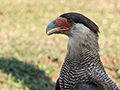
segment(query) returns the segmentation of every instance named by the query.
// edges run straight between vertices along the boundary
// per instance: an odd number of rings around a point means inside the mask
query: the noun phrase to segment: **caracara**
[[[56,19],[49,23],[46,29],[46,31],[48,35],[55,34],[64,34],[68,36],[69,37],[67,54],[61,69],[59,78],[58,79],[56,83],[56,90],[119,90],[119,89],[115,83],[109,78],[104,69],[100,59],[99,53],[98,37],[99,29],[97,25],[92,21],[83,15],[78,13],[73,13],[66,13],[61,15]]]

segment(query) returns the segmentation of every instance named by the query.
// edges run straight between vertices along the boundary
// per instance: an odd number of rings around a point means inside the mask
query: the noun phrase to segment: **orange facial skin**
[[[60,28],[55,32],[58,33],[64,33],[64,31],[69,31],[71,27],[74,23],[75,22],[70,22],[70,24],[66,18],[58,17],[60,18],[55,19],[53,22],[57,28],[58,27]]]

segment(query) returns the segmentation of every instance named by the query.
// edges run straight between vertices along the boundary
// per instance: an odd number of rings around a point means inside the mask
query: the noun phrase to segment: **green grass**
[[[3,87],[5,86],[6,88],[6,84],[8,84],[7,88],[11,90],[37,90],[41,89],[42,90],[53,90],[54,83],[50,81],[50,78],[46,76],[44,71],[40,69],[36,66],[33,66],[32,64],[20,62],[20,61],[14,58],[6,59],[8,58],[4,59],[6,58],[0,58],[0,65],[1,73],[3,73],[3,75],[0,75],[1,79],[1,86]]]
[[[45,1],[39,0],[1,0],[0,5],[0,86],[1,90],[54,90],[55,82],[59,74],[60,68],[63,61],[66,53],[67,43],[68,38],[63,35],[53,35],[48,37],[45,32],[45,29],[48,23],[59,16],[60,14],[73,11],[81,13],[85,15],[94,21],[100,27],[99,42],[101,50],[100,53],[104,67],[109,75],[116,83],[120,87],[120,50],[119,51],[120,45],[120,31],[119,33],[120,27],[120,4],[119,0],[99,0],[101,1],[93,0],[76,0],[72,1],[68,0],[43,0]]]

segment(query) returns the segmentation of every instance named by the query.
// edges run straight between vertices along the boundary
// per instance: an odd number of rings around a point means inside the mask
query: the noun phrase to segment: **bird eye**
[[[72,24],[71,23],[74,21],[72,19],[68,19],[68,23]]]

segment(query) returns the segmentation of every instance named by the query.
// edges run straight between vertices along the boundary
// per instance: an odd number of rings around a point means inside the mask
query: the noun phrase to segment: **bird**
[[[63,34],[67,36],[68,36],[67,54],[66,55],[64,62],[61,68],[59,77],[58,78],[56,83],[55,90],[120,90],[118,87],[107,74],[102,64],[99,53],[100,50],[98,42],[99,35],[98,34],[100,33],[99,28],[95,23],[84,15],[80,13],[74,12],[67,12],[69,13],[64,13],[62,14],[57,18],[52,21],[47,25],[46,30],[47,35],[59,34]]]

